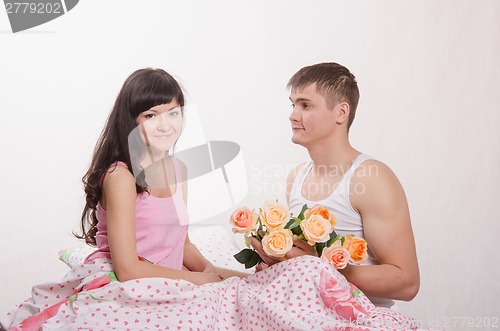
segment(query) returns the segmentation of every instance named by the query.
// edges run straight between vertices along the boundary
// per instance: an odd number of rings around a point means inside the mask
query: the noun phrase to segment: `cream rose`
[[[319,242],[325,242],[329,240],[330,233],[334,230],[328,220],[319,215],[312,215],[304,220],[300,224],[303,234],[309,245],[313,246],[315,244]]]
[[[304,213],[304,218],[306,219],[310,217],[312,215],[319,215],[321,216],[330,222],[332,229],[335,227],[336,223],[336,219],[332,213],[327,209],[321,205],[317,204],[311,208],[308,208]]]
[[[333,266],[337,269],[344,269],[347,265],[350,260],[350,255],[348,251],[339,244],[335,244],[339,242],[338,241],[331,246],[323,250],[321,258]]]
[[[351,235],[346,235],[342,246],[349,252],[350,256],[350,262],[358,264],[364,263],[368,258],[367,245],[366,241],[362,238]]]
[[[293,242],[292,238],[293,234],[290,230],[286,229],[278,229],[271,231],[263,237],[262,241],[262,245],[264,250],[267,255],[277,257],[282,257],[293,248]]]
[[[251,210],[245,207],[236,209],[231,215],[230,218],[230,223],[232,227],[233,232],[240,233],[246,233],[250,232],[254,229],[257,222],[258,216]]]
[[[261,210],[261,214],[260,216],[262,221],[268,230],[279,229],[283,229],[288,222],[290,218],[290,213],[287,207],[283,204],[277,202],[271,201],[267,201],[263,206]]]

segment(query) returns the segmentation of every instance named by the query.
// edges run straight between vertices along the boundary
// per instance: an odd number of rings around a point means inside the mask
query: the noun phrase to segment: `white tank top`
[[[316,204],[320,204],[332,212],[336,219],[336,225],[334,229],[336,233],[344,236],[350,234],[359,237],[364,238],[364,234],[362,220],[360,215],[352,206],[349,198],[351,189],[350,184],[352,176],[355,171],[363,162],[374,158],[365,154],[360,154],[353,162],[351,166],[337,185],[334,191],[326,198],[321,200],[313,201],[305,199],[301,193],[304,182],[311,169],[313,164],[312,160],[307,162],[298,172],[296,176],[290,192],[289,210],[296,216],[300,213],[303,205],[306,204],[311,208]],[[390,307],[394,305],[394,301],[390,299],[374,297],[369,298],[376,306]],[[362,265],[370,265],[379,264],[368,246],[369,259]],[[352,187],[353,191],[359,188]]]

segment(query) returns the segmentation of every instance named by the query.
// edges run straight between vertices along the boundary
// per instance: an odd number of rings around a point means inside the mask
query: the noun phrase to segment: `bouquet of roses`
[[[321,205],[318,204],[309,209],[305,204],[300,213],[295,217],[291,214],[286,206],[276,201],[268,201],[257,211],[242,207],[237,209],[230,215],[230,223],[234,232],[244,234],[247,248],[234,255],[237,261],[244,264],[246,268],[250,268],[263,261],[257,252],[250,248],[250,237],[254,237],[261,241],[263,249],[268,256],[282,257],[292,249],[294,235],[303,240],[307,241],[309,245],[313,246],[320,257],[338,269],[344,269],[348,263],[361,264],[368,259],[367,244],[364,239],[350,235],[342,236],[335,233],[334,228],[336,224],[336,220],[333,214]]]

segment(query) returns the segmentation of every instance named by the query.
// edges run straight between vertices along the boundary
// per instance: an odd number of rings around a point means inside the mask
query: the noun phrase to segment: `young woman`
[[[83,179],[86,196],[86,203],[81,218],[82,234],[75,235],[90,245],[97,246],[97,250],[86,258],[85,264],[72,270],[59,282],[34,286],[33,297],[20,305],[19,309],[8,315],[14,317],[10,325],[0,324],[0,328],[14,326],[22,321],[20,329],[37,329],[58,312],[66,311],[61,306],[72,304],[84,292],[97,288],[101,288],[111,281],[123,282],[148,278],[184,280],[196,285],[217,282],[232,276],[247,276],[247,274],[216,267],[206,259],[189,240],[186,204],[187,182],[186,167],[172,155],[173,148],[182,131],[184,120],[184,94],[177,81],[163,69],[139,69],[131,74],[123,85],[95,148],[90,166]],[[99,297],[105,300],[117,300],[116,288]],[[97,304],[97,296],[92,295]]]
[[[204,258],[190,241],[187,234],[188,220],[186,209],[186,168],[178,159],[169,155],[182,131],[184,98],[182,89],[173,77],[161,69],[142,69],[135,72],[125,81],[95,150],[92,162],[84,180],[87,201],[82,217],[83,237],[89,245],[97,245],[98,250],[86,259],[91,261],[99,257],[111,258],[116,276],[121,281],[150,277],[181,279],[200,285],[210,282],[220,281],[222,277],[211,263]]]

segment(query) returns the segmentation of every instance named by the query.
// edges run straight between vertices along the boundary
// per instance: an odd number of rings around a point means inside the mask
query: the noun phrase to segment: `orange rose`
[[[329,247],[324,249],[322,253],[321,258],[333,266],[337,269],[344,269],[350,260],[350,255],[348,251],[339,244],[335,244],[339,242],[338,241]]]
[[[351,235],[346,235],[344,242],[342,246],[349,252],[350,256],[350,262],[358,264],[364,263],[368,258],[367,245],[366,241],[362,238]]]
[[[271,201],[267,201],[262,208],[260,217],[263,222],[268,230],[279,229],[283,229],[285,225],[286,225],[290,218],[290,213],[287,207],[283,204],[277,202]]]
[[[293,248],[293,242],[292,238],[293,234],[290,230],[286,229],[278,229],[271,231],[263,237],[262,241],[262,245],[264,250],[267,255],[277,257],[282,257]]]
[[[310,217],[312,215],[319,215],[321,216],[330,222],[332,229],[335,227],[336,223],[336,219],[334,215],[327,209],[321,205],[317,204],[311,208],[308,208],[304,213],[304,218],[306,219]]]
[[[233,232],[242,233],[246,233],[250,232],[254,229],[257,222],[258,216],[252,211],[245,207],[236,209],[231,215],[230,218],[230,223],[233,228]]]
[[[331,233],[333,229],[330,222],[326,219],[319,215],[312,215],[304,220],[300,224],[303,234],[306,239],[311,246],[319,242],[325,242],[329,240]]]

